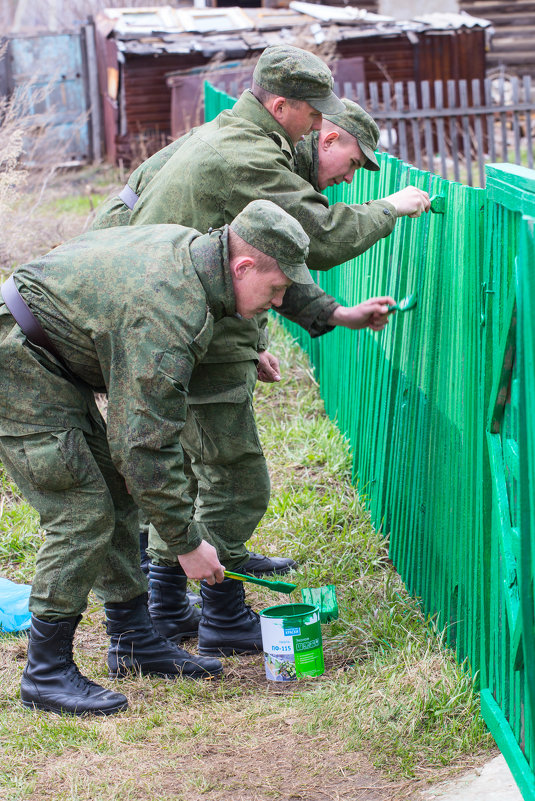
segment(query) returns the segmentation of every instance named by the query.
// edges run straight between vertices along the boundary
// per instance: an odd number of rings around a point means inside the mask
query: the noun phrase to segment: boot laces
[[[73,658],[73,653],[72,642],[68,639],[62,642],[60,650],[61,657],[65,660],[65,671],[69,678],[75,689],[84,689],[93,686],[99,686],[94,682],[86,678],[80,671]]]

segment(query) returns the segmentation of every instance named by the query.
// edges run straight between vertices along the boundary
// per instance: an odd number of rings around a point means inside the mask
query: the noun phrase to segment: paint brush
[[[416,292],[414,292],[397,303],[388,307],[389,312],[395,311],[400,312],[404,312],[412,310],[417,304],[418,297]]]
[[[232,578],[244,582],[252,583],[267,587],[276,592],[289,594],[297,588],[298,585],[287,582],[275,581],[271,581],[254,577],[255,576],[246,575],[226,570],[224,570],[224,575],[228,578]]]

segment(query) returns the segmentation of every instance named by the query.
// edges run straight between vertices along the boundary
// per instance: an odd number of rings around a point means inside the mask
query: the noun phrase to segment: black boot
[[[149,612],[155,627],[162,636],[171,640],[177,644],[184,638],[196,637],[201,613],[199,609],[190,603],[187,593],[187,578],[180,567],[174,567],[160,566],[149,563]]]
[[[234,579],[226,579],[222,582],[209,586],[205,581],[201,581],[201,596],[203,600],[202,614],[199,626],[199,653],[207,655],[220,655],[229,656],[235,653],[255,653],[263,649],[259,615],[245,604],[245,595],[242,582]]]
[[[126,697],[122,694],[110,691],[91,681],[81,674],[73,660],[72,650],[74,634],[81,617],[71,618],[55,622],[48,622],[32,616],[28,653],[28,661],[22,676],[21,687],[21,699],[23,705],[57,713],[109,715],[127,708],[128,704]]]
[[[170,678],[180,676],[195,678],[205,678],[222,673],[222,665],[218,660],[201,658],[190,654],[159,634],[154,627],[147,608],[147,593],[125,602],[106,604],[107,633],[112,637],[108,655],[109,675],[114,678],[126,676],[133,673],[140,673],[146,675],[159,675]]]
[[[293,559],[286,557],[271,557],[251,552],[248,553],[248,561],[240,567],[240,572],[251,574],[256,576],[269,575],[282,575],[297,567],[297,563]]]

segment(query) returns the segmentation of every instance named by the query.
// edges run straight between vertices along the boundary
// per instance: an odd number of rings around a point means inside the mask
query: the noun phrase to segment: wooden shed
[[[146,156],[183,131],[202,121],[201,108],[192,98],[207,69],[218,86],[217,78],[226,75],[213,67],[230,62],[237,63],[251,72],[255,61],[266,46],[284,41],[322,54],[343,81],[407,81],[485,78],[486,29],[480,24],[441,27],[416,20],[401,22],[350,6],[338,7],[292,2],[287,9],[263,8],[202,8],[108,9],[96,18],[96,39],[100,88],[102,98],[107,156],[110,160],[128,162],[133,158]],[[170,73],[196,76],[185,92],[183,80],[165,80]],[[183,101],[175,100],[171,125],[171,98],[178,85],[182,89]]]
[[[509,0],[505,3],[500,0],[459,0],[460,8],[472,15],[483,16],[492,22],[495,31],[488,55],[488,68],[496,72],[501,71],[518,75],[530,74],[535,77],[535,3],[531,0]]]

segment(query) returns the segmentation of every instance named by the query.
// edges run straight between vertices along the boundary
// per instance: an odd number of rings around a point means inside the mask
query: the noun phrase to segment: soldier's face
[[[254,263],[239,263],[232,273],[236,302],[236,311],[244,318],[249,319],[262,312],[281,305],[285,291],[292,282],[277,266],[268,271],[257,269]],[[243,258],[241,262],[247,262]]]
[[[344,136],[335,131],[331,131],[326,134],[320,133],[318,148],[318,185],[322,190],[329,186],[337,185],[342,182],[351,183],[356,171],[364,165],[366,159],[354,137],[348,134]]]
[[[309,134],[313,130],[320,130],[322,123],[322,114],[316,110],[305,101],[298,102],[291,105],[286,101],[282,109],[281,118],[278,120],[295,144],[305,135]]]

